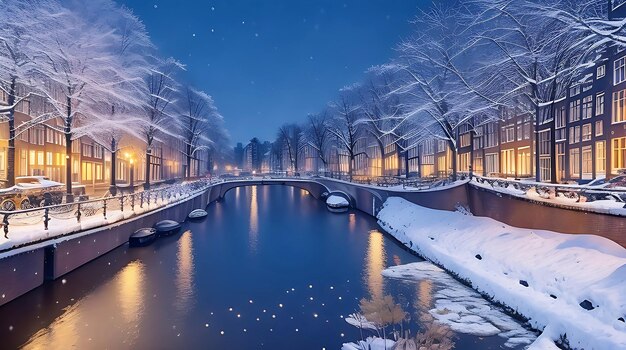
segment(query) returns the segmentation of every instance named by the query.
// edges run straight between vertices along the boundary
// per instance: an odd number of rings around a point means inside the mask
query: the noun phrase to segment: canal
[[[524,336],[531,339],[535,337],[470,290],[446,276],[427,274],[420,280],[405,280],[382,277],[384,268],[421,261],[387,236],[382,234],[374,219],[362,213],[333,214],[328,212],[323,202],[316,200],[303,190],[280,186],[241,187],[229,191],[223,200],[208,206],[209,216],[203,221],[186,223],[181,234],[157,240],[153,245],[141,248],[121,247],[55,281],[46,283],[41,287],[0,308],[0,336],[3,348],[52,349],[172,349],[176,348],[237,349],[341,349],[341,344],[361,339],[360,331],[343,319],[358,310],[360,298],[379,298],[390,294],[405,310],[410,319],[404,328],[416,332],[432,321],[432,314],[451,313],[454,317],[471,321],[468,328],[453,322],[450,337],[458,349],[478,349],[523,348]],[[472,305],[498,315],[476,321],[481,315],[455,314],[450,311],[461,308],[467,311]],[[501,328],[496,332],[485,333],[485,323]],[[523,334],[521,341],[513,339],[511,334]],[[508,328],[499,327],[499,323],[508,323]]]

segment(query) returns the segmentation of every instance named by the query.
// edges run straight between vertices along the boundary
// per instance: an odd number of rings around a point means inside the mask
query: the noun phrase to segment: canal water
[[[394,279],[381,276],[381,271],[388,267],[420,261],[396,242],[382,234],[374,219],[362,213],[331,214],[322,202],[316,200],[303,190],[280,186],[233,188],[224,199],[207,207],[209,215],[204,221],[186,223],[181,234],[157,240],[153,245],[141,248],[121,247],[53,282],[48,282],[41,287],[0,308],[0,348],[60,349],[340,349],[342,344],[361,339],[360,331],[343,319],[359,308],[359,300],[390,295],[403,307],[410,319],[404,327],[417,332],[438,300],[437,293],[449,289],[450,280],[441,286],[431,275],[419,281]],[[507,336],[466,334],[461,331],[450,332],[449,336],[458,349],[501,349],[507,341]],[[510,348],[522,348],[522,345],[508,344]]]

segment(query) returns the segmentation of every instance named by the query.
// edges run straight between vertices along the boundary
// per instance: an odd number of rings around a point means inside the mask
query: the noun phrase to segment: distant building
[[[243,168],[244,150],[242,143],[237,143],[236,147],[234,147],[234,166],[237,168],[241,169]]]

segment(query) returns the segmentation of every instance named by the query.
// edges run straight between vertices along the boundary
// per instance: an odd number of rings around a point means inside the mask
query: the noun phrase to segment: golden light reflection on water
[[[349,219],[349,231],[351,232],[355,232],[356,226],[356,217],[355,213],[349,213],[348,217]]]
[[[124,329],[122,342],[130,346],[139,338],[138,327],[143,317],[145,301],[145,265],[139,261],[132,261],[116,274],[109,284],[91,292],[88,297],[80,300],[64,309],[63,313],[48,326],[41,329],[31,337],[23,347],[25,349],[46,349],[57,348],[61,349],[78,348],[87,348],[86,343],[92,344],[90,347],[102,347],[110,341],[105,337],[110,332],[98,332],[94,327],[104,321],[111,323],[111,327]],[[112,291],[117,292],[114,303],[100,301],[108,299],[103,295],[108,294]],[[109,320],[110,315],[120,315],[120,321],[113,317]]]
[[[304,189],[300,189],[300,191],[301,197],[305,197],[307,196],[309,192],[308,191]]]
[[[141,317],[143,313],[144,298],[143,288],[145,272],[144,271],[144,265],[139,261],[133,261],[120,271],[116,278],[117,289],[119,294],[119,300],[121,309],[121,313],[127,324],[135,324]]]
[[[194,292],[194,264],[193,247],[192,232],[187,229],[182,235],[178,241],[177,260],[176,289],[176,299],[174,300],[174,304],[177,310],[183,312],[188,311],[192,305],[191,304]]]
[[[250,220],[249,235],[249,246],[251,252],[256,252],[257,248],[258,238],[258,207],[257,190],[257,186],[253,186],[251,189],[250,204],[250,215],[249,222]]]
[[[366,268],[364,272],[367,286],[371,298],[382,298],[383,294],[383,279],[382,272],[385,268],[386,255],[385,251],[383,234],[377,230],[369,230],[368,247],[365,264]]]
[[[47,328],[43,328],[33,335],[21,349],[37,349],[49,349],[55,345],[62,344],[67,348],[76,348],[77,338],[78,340],[78,328],[81,323],[81,317],[79,303],[76,303],[65,310],[65,312],[51,323]]]

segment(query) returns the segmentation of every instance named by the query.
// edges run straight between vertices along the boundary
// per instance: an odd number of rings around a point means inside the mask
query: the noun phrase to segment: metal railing
[[[571,199],[577,203],[592,202],[598,200],[611,200],[622,203],[626,202],[626,189],[604,188],[594,186],[559,184],[540,183],[533,181],[526,181],[484,177],[472,174],[470,178],[469,174],[464,174],[463,176],[481,184],[489,185],[492,189],[502,192],[512,188],[513,189],[521,192],[520,194],[527,195],[529,191],[535,191],[540,198],[549,200],[559,197]]]
[[[49,230],[51,221],[61,220],[66,221],[74,218],[79,225],[84,218],[101,216],[106,221],[114,211],[118,211],[123,214],[127,211],[135,212],[137,208],[141,209],[141,213],[156,209],[172,202],[204,190],[216,181],[205,179],[195,181],[171,185],[159,188],[122,195],[85,200],[12,211],[0,211],[1,223],[5,238],[9,238],[10,228],[22,226],[36,225],[42,223],[45,231]]]

